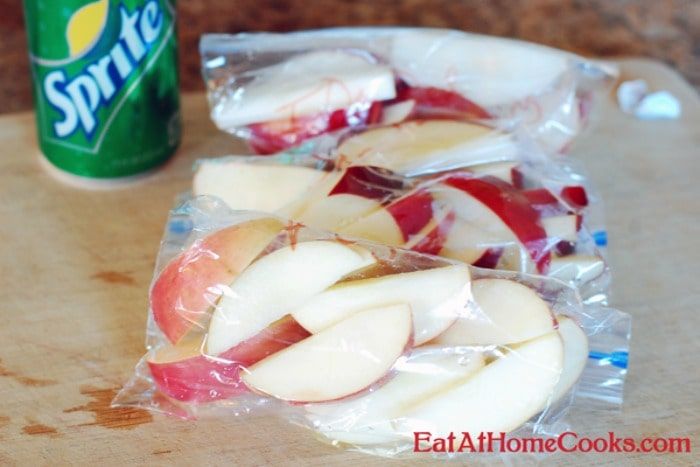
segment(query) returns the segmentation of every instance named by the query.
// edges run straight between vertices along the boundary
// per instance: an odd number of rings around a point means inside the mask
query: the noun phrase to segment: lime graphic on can
[[[39,145],[44,155],[54,166],[72,174],[93,178],[108,178],[123,177],[146,171],[166,161],[174,152],[180,140],[180,126],[174,1],[164,0],[82,0],[23,0],[28,34]]]

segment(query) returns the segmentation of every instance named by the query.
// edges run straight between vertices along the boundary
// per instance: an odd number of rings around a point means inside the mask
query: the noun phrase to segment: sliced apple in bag
[[[253,263],[228,287],[224,289],[223,295],[217,306],[210,323],[206,349],[208,355],[217,355],[252,336],[330,286],[346,275],[370,265],[376,261],[366,249],[333,241],[309,241],[281,248],[270,253]]]
[[[438,172],[480,164],[501,161],[517,160],[517,149],[512,136],[484,126],[452,120],[421,120],[404,122],[396,125],[368,130],[347,139],[338,147],[338,153],[354,163],[382,167],[409,176]]]
[[[205,160],[198,163],[193,182],[193,195],[214,195],[225,201],[227,205],[233,209],[275,212],[299,198],[318,183],[326,173],[322,171],[306,167],[281,165],[244,163],[233,160],[219,161],[215,160]]]
[[[540,222],[540,215],[518,191],[510,185],[494,177],[485,177],[477,178],[454,175],[447,178],[432,190],[435,197],[445,196],[451,200],[450,205],[455,208],[458,218],[471,219],[474,224],[499,233],[503,232],[503,224],[511,232],[527,253],[525,259],[529,259],[526,270],[535,269],[539,272],[547,272],[551,255],[548,249],[546,232]],[[455,190],[463,194],[461,200],[454,194]],[[500,222],[494,220],[494,213]],[[453,188],[452,192],[445,188]]]
[[[545,408],[553,393],[561,374],[563,363],[563,344],[556,330],[532,340],[503,350],[505,354],[475,373],[460,384],[433,395],[405,412],[403,416],[394,422],[396,430],[404,433],[429,432],[435,437],[444,437],[452,433],[468,432],[474,436],[482,432],[509,432],[519,427]]]
[[[492,176],[504,181],[505,183],[513,184],[513,169],[520,165],[516,162],[496,162],[492,163],[483,164],[469,168],[470,171],[478,176]]]
[[[553,394],[552,400],[556,401],[560,399],[575,385],[582,373],[586,365],[588,359],[589,349],[587,336],[573,319],[563,316],[557,317],[559,325],[558,330],[563,342],[564,350],[564,360],[562,373]]]
[[[438,226],[432,224],[436,213],[433,206],[433,197],[427,191],[419,189],[410,192],[386,205],[365,216],[360,218],[340,229],[341,233],[359,237],[393,246],[402,246],[406,248],[410,248]]]
[[[548,217],[544,217],[541,219],[541,223],[546,232],[549,242],[554,243],[558,241],[576,242],[578,238],[578,231],[581,224],[579,215],[573,214],[565,215]]]
[[[466,265],[452,265],[439,268],[389,275],[380,277],[339,283],[320,293],[295,310],[291,314],[304,328],[313,333],[317,333],[367,308],[402,303],[410,305],[413,314],[414,342],[419,345],[437,336],[454,323],[470,297],[470,274]]]
[[[279,220],[270,218],[260,218],[222,229],[194,242],[188,249],[170,262],[159,274],[150,291],[150,304],[155,322],[171,343],[176,343],[193,327],[202,327],[206,326],[212,308],[226,287],[262,252],[282,229],[283,225]]]
[[[348,108],[355,104],[392,99],[396,94],[393,72],[389,67],[375,63],[367,56],[344,50],[321,50],[297,55],[280,63],[257,70],[252,82],[245,85],[244,92],[231,93],[231,98],[227,99],[212,109],[212,118],[218,127],[225,130],[254,123],[276,121]]]
[[[485,107],[512,105],[529,97],[538,95],[550,89],[561,75],[567,71],[569,55],[561,51],[529,43],[508,39],[481,36],[434,29],[396,33],[392,41],[390,60],[400,78],[412,86],[446,88],[457,92],[476,104]]]
[[[308,207],[295,218],[313,227],[335,231],[354,222],[359,219],[381,209],[383,204],[397,195],[403,188],[404,183],[403,179],[384,169],[370,166],[351,166],[344,170],[335,184],[325,196],[321,197],[317,196],[308,203]]]
[[[410,307],[402,304],[366,310],[355,314],[340,322],[249,367],[242,378],[246,385],[253,390],[282,400],[296,402],[316,402],[337,400],[349,396],[369,387],[384,378],[410,345],[412,333],[412,323]]]
[[[439,252],[440,256],[459,260],[469,264],[475,265],[490,249],[503,247],[515,241],[512,234],[505,229],[499,230],[481,226],[471,222],[466,222],[457,215],[456,215]],[[499,223],[494,225],[501,225],[500,221]]]
[[[416,108],[416,101],[412,99],[408,99],[397,103],[384,106],[381,119],[381,125],[392,125],[397,124],[409,118]]]
[[[192,336],[184,339],[175,346],[167,346],[160,349],[148,358],[147,362],[154,381],[159,390],[170,397],[184,402],[206,402],[232,397],[248,391],[240,379],[241,368],[252,364],[290,345],[307,338],[310,334],[291,317],[287,316],[272,324],[254,336],[238,344],[215,358],[204,355],[202,349],[202,336]]]
[[[553,257],[548,274],[548,275],[567,282],[573,282],[581,284],[600,277],[605,271],[606,266],[604,261],[600,257],[593,255],[577,254],[558,257]]]
[[[472,291],[475,309],[468,311],[469,315],[458,318],[454,324],[432,342],[438,345],[454,346],[473,345],[503,345],[523,342],[551,332],[554,328],[555,321],[549,306],[533,289],[514,281],[505,279],[480,279],[472,282]]]
[[[407,360],[397,363],[395,376],[388,383],[373,391],[338,403],[315,404],[306,405],[307,418],[320,433],[330,439],[349,444],[367,445],[388,443],[407,437],[405,433],[396,432],[391,421],[400,418],[407,408],[411,408],[434,395],[452,387],[484,367],[484,359],[481,353],[476,351],[459,354],[448,353],[439,348],[423,348],[415,349]]]

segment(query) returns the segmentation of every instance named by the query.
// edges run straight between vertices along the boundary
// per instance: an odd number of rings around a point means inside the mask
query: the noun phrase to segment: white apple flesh
[[[198,163],[193,182],[193,194],[217,196],[233,209],[275,212],[299,198],[322,179],[324,175],[323,171],[305,167],[265,164],[256,164],[244,163],[232,160],[203,160]]]
[[[435,437],[444,437],[452,433],[468,432],[475,436],[482,432],[508,432],[517,428],[546,407],[561,374],[563,363],[563,344],[556,330],[530,341],[504,350],[505,355],[490,363],[467,379],[464,383],[436,394],[406,411],[402,417],[393,422],[397,431],[409,434],[418,431],[428,431]]]
[[[312,297],[330,286],[346,275],[370,265],[376,261],[366,249],[333,241],[309,241],[281,248],[270,253],[250,265],[240,275],[224,292],[211,318],[207,340],[207,354],[215,356],[254,335]]]
[[[473,102],[484,107],[511,105],[528,97],[538,95],[549,89],[562,74],[567,70],[569,55],[558,50],[508,39],[426,29],[421,31],[407,31],[399,33],[393,39],[390,60],[401,78],[413,86],[435,87],[454,90]]]
[[[391,105],[384,106],[382,113],[381,125],[392,125],[397,124],[407,119],[414,110],[416,106],[416,102],[411,99]]]
[[[484,367],[484,359],[481,353],[476,351],[459,354],[447,353],[440,348],[423,348],[416,349],[407,360],[397,363],[395,377],[376,390],[348,400],[335,403],[305,406],[307,418],[322,435],[332,440],[349,444],[363,445],[384,444],[402,439],[406,434],[395,431],[392,424],[393,420],[401,417],[406,409],[417,405],[431,396],[459,383]]]
[[[339,283],[315,296],[291,313],[295,320],[311,333],[318,333],[364,309],[399,303],[407,303],[413,312],[414,342],[419,345],[432,339],[453,324],[470,298],[470,274],[466,265],[452,265],[439,268],[389,275],[380,277]]]
[[[336,400],[360,392],[385,377],[410,344],[412,332],[411,311],[409,305],[393,305],[385,307],[370,309],[356,314],[300,342],[278,352],[249,367],[242,379],[250,389],[282,400],[294,402],[316,402]]]
[[[472,284],[474,310],[467,310],[468,316],[459,317],[454,324],[431,342],[438,345],[452,346],[487,345],[505,345],[527,341],[550,332],[554,329],[555,321],[549,306],[535,291],[528,287],[512,280],[491,278],[475,280]]]
[[[342,50],[327,50],[300,54],[278,64],[257,70],[255,79],[245,86],[244,92],[235,94],[212,109],[212,118],[218,127],[225,130],[260,122],[275,121],[347,108],[356,103],[386,100],[394,98],[396,94],[393,72],[389,67],[371,62],[361,55]]]
[[[356,220],[361,218],[381,209],[382,207],[381,203],[376,200],[352,194],[335,194],[324,198],[320,199],[307,207],[302,213],[297,216],[298,220],[314,228],[323,229],[333,231],[339,231],[347,226],[351,226]]]
[[[475,198],[456,188],[443,184],[437,184],[429,189],[434,198],[445,205],[452,207],[455,213],[455,218],[442,249],[439,255],[461,260],[473,265],[490,248],[494,247],[499,248],[505,245],[521,245],[512,231],[495,212],[486,205]]]
[[[359,218],[343,227],[339,228],[338,232],[344,235],[360,238],[380,243],[391,246],[402,246],[404,243],[404,237],[402,232],[396,221],[390,212],[383,207],[367,215]]]
[[[589,353],[588,340],[585,334],[575,321],[568,317],[560,316],[557,319],[559,324],[558,331],[562,339],[564,350],[564,358],[563,369],[559,380],[555,388],[552,400],[555,401],[559,400],[575,385],[585,368]]]
[[[548,275],[566,282],[574,282],[580,284],[588,282],[597,278],[603,274],[605,270],[605,263],[600,257],[593,255],[577,254],[558,257],[553,257],[548,271]]]
[[[512,170],[519,165],[517,162],[496,162],[492,163],[482,164],[468,168],[471,172],[479,176],[492,176],[500,179],[508,183],[513,184]]]
[[[552,242],[561,241],[576,242],[578,238],[578,217],[575,213],[568,215],[555,216],[547,217],[543,217],[541,220],[542,225],[546,232],[548,240]]]
[[[411,176],[448,170],[479,164],[501,161],[511,161],[517,159],[517,148],[512,136],[489,127],[463,122],[447,120],[422,120],[404,122],[396,125],[372,129],[351,137],[344,141],[338,148],[338,153],[354,163],[385,168],[407,176]]]

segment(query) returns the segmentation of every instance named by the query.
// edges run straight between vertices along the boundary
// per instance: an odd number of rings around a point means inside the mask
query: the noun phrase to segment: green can
[[[180,121],[174,0],[24,0],[25,19],[29,45],[38,138],[41,151],[54,166],[73,175],[103,179],[131,176],[148,170],[166,161],[174,152],[180,142],[181,128]]]

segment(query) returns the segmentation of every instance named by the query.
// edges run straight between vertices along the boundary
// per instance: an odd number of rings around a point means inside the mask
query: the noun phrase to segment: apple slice
[[[399,303],[409,304],[413,314],[414,342],[417,346],[428,341],[441,333],[455,322],[460,311],[468,301],[470,296],[470,274],[466,265],[452,265],[439,268],[395,274],[374,278],[339,283],[320,293],[290,313],[304,328],[313,333],[317,333],[364,309]]]
[[[460,317],[449,329],[434,339],[433,344],[449,346],[484,345],[503,345],[523,342],[551,332],[555,324],[555,320],[547,303],[532,289],[515,281],[504,279],[480,279],[472,282],[472,292],[475,306],[468,316]]]
[[[295,308],[333,284],[346,275],[375,263],[375,260],[368,251],[356,246],[333,241],[309,241],[281,248],[270,253],[253,263],[226,289],[213,314],[210,324],[207,342],[207,355],[217,355],[254,335]]]
[[[384,169],[368,166],[351,166],[344,171],[334,186],[330,190],[326,197],[316,198],[303,212],[298,215],[297,219],[313,227],[336,231],[375,211],[381,209],[382,205],[393,197],[403,188],[404,182],[401,178]]]
[[[195,336],[181,341],[178,345],[160,348],[147,362],[154,381],[159,390],[170,397],[185,402],[206,402],[233,397],[248,390],[240,380],[241,368],[251,365],[276,352],[311,335],[293,319],[288,316],[269,326],[259,333],[228,350],[215,359],[207,356],[202,353],[203,340],[201,336]]]
[[[378,123],[382,117],[383,110],[381,102],[362,102],[345,109],[340,109],[330,112],[324,112],[313,115],[295,116],[281,120],[251,124],[247,128],[250,134],[249,141],[251,147],[257,154],[272,154],[297,145],[306,140],[324,133],[348,127],[363,126]]]
[[[428,29],[399,32],[393,38],[389,61],[403,80],[413,87],[433,87],[453,90],[481,107],[507,106],[547,91],[561,75],[567,71],[569,54],[554,49],[513,40]]]
[[[212,109],[212,118],[220,129],[226,130],[254,123],[275,121],[349,108],[354,104],[393,99],[396,94],[393,72],[389,67],[372,62],[367,56],[345,50],[323,50],[296,55],[285,61],[256,71],[253,81],[236,92]]]
[[[396,376],[376,390],[345,401],[335,403],[315,404],[306,405],[307,418],[320,433],[330,439],[348,444],[367,445],[388,443],[402,439],[405,435],[394,430],[392,420],[401,417],[405,409],[415,406],[432,395],[461,382],[485,366],[482,353],[475,351],[470,353],[456,354],[447,353],[438,348],[416,348],[406,361],[398,362],[396,366]]]
[[[525,196],[533,207],[544,215],[558,215],[565,214],[573,210],[579,211],[588,205],[588,199],[585,189],[581,186],[568,186],[561,190],[560,197],[567,204],[564,204],[549,190],[545,188],[538,188],[520,191]]]
[[[381,203],[375,200],[354,195],[348,194],[337,194],[320,200],[310,205],[300,214],[296,216],[297,220],[313,228],[321,229],[338,232],[345,232],[346,226],[350,226],[358,219],[362,218],[370,213],[383,209]]]
[[[451,176],[444,180],[443,184],[459,190],[473,200],[469,205],[476,206],[483,205],[492,211],[513,233],[517,239],[524,247],[539,273],[547,271],[551,255],[548,249],[546,232],[540,222],[540,215],[517,190],[510,185],[493,177],[474,178],[459,176]],[[483,207],[480,212],[484,218]],[[496,228],[500,227],[491,223]]]
[[[482,432],[508,432],[517,428],[545,408],[559,379],[563,364],[563,344],[556,330],[542,336],[504,351],[505,355],[490,363],[467,379],[464,383],[433,395],[406,412],[394,422],[396,430],[407,434],[419,431],[429,432],[435,437],[445,437],[451,433],[468,432],[474,436]]]
[[[578,232],[581,225],[581,220],[579,215],[575,214],[570,214],[568,215],[554,216],[541,218],[541,223],[546,232],[546,234],[550,243],[559,241],[576,242],[578,238]]]
[[[338,229],[338,232],[346,236],[356,237],[391,246],[402,246],[404,243],[404,234],[389,211],[383,208],[380,208],[368,215],[361,217],[345,226]]]
[[[404,248],[426,254],[435,255],[439,255],[442,251],[455,222],[456,216],[454,211],[448,206],[443,206],[437,203],[431,205],[432,213],[432,219],[416,234],[409,239],[404,246]]]
[[[480,177],[485,176],[492,176],[512,185],[513,183],[513,169],[517,167],[520,164],[516,162],[495,162],[493,163],[481,164],[476,166],[470,167],[469,170],[476,175]]]
[[[600,257],[593,255],[577,254],[558,257],[553,257],[548,274],[548,275],[566,282],[575,282],[580,284],[585,283],[597,278],[602,275],[606,268],[605,262]]]
[[[491,115],[484,109],[464,97],[460,94],[450,90],[442,89],[435,87],[413,87],[408,85],[404,82],[400,82],[397,86],[397,96],[396,100],[400,101],[415,102],[415,107],[414,112],[415,118],[449,118],[465,120],[481,120],[491,118]]]
[[[217,196],[225,201],[227,205],[233,209],[275,212],[299,198],[317,184],[323,177],[325,172],[307,167],[264,164],[253,164],[230,160],[219,161],[215,159],[202,161],[198,163],[193,182],[193,195],[210,195]]]
[[[509,161],[517,159],[517,149],[512,136],[488,127],[454,120],[421,120],[404,122],[396,125],[368,130],[347,139],[338,147],[338,153],[354,163],[382,167],[407,176],[413,176],[498,161]]]
[[[559,380],[555,388],[552,400],[557,401],[563,397],[574,385],[578,380],[584,369],[588,358],[589,350],[587,337],[581,328],[570,318],[563,316],[557,317],[559,325],[558,331],[562,339],[564,350],[564,356],[563,369]]]
[[[401,304],[367,310],[355,314],[340,322],[249,367],[242,379],[248,387],[256,391],[285,401],[302,402],[316,402],[336,400],[356,393],[371,386],[386,375],[410,345],[412,332],[411,310],[408,305]]]
[[[261,218],[222,229],[194,242],[188,249],[170,262],[159,274],[150,291],[150,304],[154,319],[159,328],[172,343],[177,343],[194,325],[203,329],[209,317],[209,312],[226,286],[261,253],[283,228],[283,224],[277,219]]]
[[[505,229],[505,225],[498,220],[491,224],[487,222],[480,225],[478,221],[474,223],[466,222],[457,215],[439,252],[440,256],[456,259],[475,266],[488,252],[515,241],[512,233]]]
[[[340,232],[394,246],[402,246],[408,242],[414,245],[436,227],[430,223],[434,221],[433,198],[427,191],[419,189],[411,192],[393,201],[388,205],[356,220],[340,230]]]
[[[508,226],[496,213],[483,203],[458,189],[444,184],[436,184],[429,188],[434,198],[444,205],[451,207],[455,213],[453,223],[446,236],[438,255],[460,260],[467,263],[484,267],[493,266],[498,260],[504,248],[509,245],[519,245],[517,238]]]
[[[381,125],[390,125],[397,124],[409,118],[414,110],[416,106],[415,100],[409,99],[393,104],[384,106],[381,121]]]

